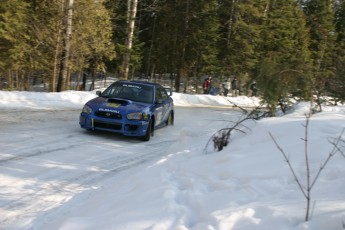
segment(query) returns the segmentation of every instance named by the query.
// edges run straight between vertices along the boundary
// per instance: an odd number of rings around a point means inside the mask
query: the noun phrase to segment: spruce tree
[[[106,62],[107,64],[115,58],[115,47],[112,38],[112,26],[109,13],[101,1],[96,2],[92,0],[81,0],[76,3],[75,7],[76,9],[74,19],[74,33],[72,39],[71,56],[72,56],[70,68],[71,68],[71,72],[85,73],[91,77],[92,83],[90,89],[93,90],[95,78],[97,73],[105,74],[107,70]]]
[[[219,35],[218,33],[220,24],[217,15],[217,2],[208,0],[193,1],[192,7],[196,9],[191,13],[188,27],[191,32],[187,38],[186,59],[188,64],[185,68],[189,69],[185,83],[184,92],[186,92],[186,86],[187,88],[190,76],[195,76],[197,80],[195,87],[196,88],[203,83],[201,77],[206,74],[207,75],[215,74],[214,79],[219,80],[218,75],[220,71],[220,66],[217,57],[218,54],[217,45],[219,39]]]
[[[109,11],[110,19],[112,23],[112,38],[115,45],[116,54],[116,58],[111,61],[107,63],[107,68],[117,76],[120,78],[123,78],[124,66],[124,61],[125,53],[129,51],[126,48],[126,40],[128,37],[128,9],[129,5],[127,4],[131,1],[121,1],[105,0],[105,5],[107,10]],[[141,61],[142,60],[141,55],[142,44],[138,39],[138,35],[140,32],[139,25],[140,27],[139,16],[140,12],[138,12],[136,19],[133,37],[133,41],[132,48],[130,52],[131,58],[129,65],[129,79],[133,79],[133,73],[139,69],[142,64]],[[140,5],[138,9],[140,11]]]
[[[257,66],[257,73],[258,84],[264,99],[268,104],[270,108],[271,115],[274,116],[278,101],[296,93],[299,97],[309,98],[310,72],[309,64],[310,60],[310,54],[308,49],[309,43],[308,31],[304,15],[298,3],[293,0],[287,0],[285,1],[273,1],[269,6],[265,23],[264,28],[261,33],[262,39],[260,61]]]
[[[308,20],[308,24],[310,28],[310,39],[311,37],[310,49],[312,53],[312,61],[313,67],[312,71],[313,75],[313,87],[319,98],[323,93],[327,93],[329,90],[329,85],[334,81],[335,71],[334,57],[335,49],[335,42],[336,36],[334,24],[334,0],[305,0],[303,8]]]
[[[335,30],[336,29],[336,46],[335,69],[336,67],[335,73],[335,77],[334,81],[330,82],[329,88],[331,95],[335,97],[335,100],[345,101],[345,0],[340,0],[336,5]]]
[[[42,80],[46,83],[50,83],[49,91],[56,91],[57,77],[61,69],[63,33],[65,26],[62,20],[64,16],[62,1],[28,1],[6,0],[0,7],[2,12],[0,23],[0,40],[4,45],[1,55],[6,55],[7,58],[1,58],[2,71],[6,73],[11,73],[17,80],[15,88],[29,90],[31,84],[37,83],[36,78]],[[73,55],[73,59],[68,66],[68,77],[74,71],[80,71],[84,70],[92,65],[96,72],[100,70],[104,71],[104,61],[114,56],[113,45],[111,38],[111,24],[109,18],[108,11],[104,8],[103,1],[81,0],[74,5],[74,17],[75,21],[72,26],[71,47],[71,52]],[[69,89],[69,80],[63,87]]]
[[[24,89],[23,81],[18,82],[19,76],[19,71],[27,65],[28,49],[30,48],[29,43],[30,38],[27,34],[26,22],[28,19],[28,4],[19,0],[3,0],[0,5],[0,75],[7,77],[7,80],[1,79],[1,82],[8,82],[4,85],[0,84],[0,89],[7,88]]]
[[[260,53],[259,47],[260,41],[260,32],[262,29],[263,23],[265,16],[266,0],[251,1],[247,0],[242,1],[224,0],[219,2],[219,15],[221,23],[220,34],[221,38],[219,44],[220,57],[222,65],[222,72],[227,75],[236,75],[240,76],[239,81],[246,82],[245,76],[252,75],[252,71],[258,60]]]
[[[217,49],[216,45],[218,40],[218,30],[219,24],[217,16],[217,2],[214,0],[210,1],[206,0],[197,1],[193,0],[184,1],[179,0],[166,2],[157,13],[156,24],[156,31],[158,31],[154,37],[154,46],[151,53],[151,65],[162,68],[156,71],[162,72],[166,71],[176,73],[175,84],[175,90],[180,91],[180,82],[184,82],[184,92],[188,85],[190,76],[195,76],[199,77],[203,74],[210,74],[217,71]]]

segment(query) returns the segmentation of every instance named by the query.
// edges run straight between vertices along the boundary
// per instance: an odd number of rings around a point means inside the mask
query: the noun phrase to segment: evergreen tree
[[[335,43],[334,12],[334,0],[305,0],[304,3],[304,10],[308,20],[308,24],[310,28],[310,39],[311,37],[310,49],[312,53],[313,69],[312,68],[313,78],[313,87],[317,93],[318,99],[322,94],[326,90],[330,83],[334,81],[335,67],[334,60]]]
[[[6,1],[0,7],[2,12],[0,23],[0,40],[4,45],[1,54],[6,56],[1,57],[0,61],[3,71],[7,73],[13,73],[9,79],[16,79],[16,85],[12,86],[18,89],[30,89],[30,85],[35,83],[38,76],[47,83],[50,83],[50,91],[56,91],[57,77],[61,68],[62,52],[63,32],[66,25],[63,22],[64,15],[63,8],[63,1],[58,0],[46,1],[18,1],[16,0]],[[68,76],[74,71],[92,67],[95,71],[104,70],[104,63],[107,58],[111,59],[114,55],[114,51],[113,44],[111,40],[111,24],[109,18],[108,11],[104,8],[103,1],[81,0],[74,5],[74,17],[75,21],[72,26],[71,52],[75,61],[68,64]],[[69,88],[68,80],[63,88]]]
[[[115,56],[115,48],[112,39],[112,26],[109,13],[101,1],[83,0],[76,2],[75,8],[74,25],[71,51],[72,49],[71,71],[76,72],[83,73],[90,75],[92,79],[92,83],[90,89],[91,90],[93,89],[95,78],[97,73],[107,73],[106,63],[109,63]]]
[[[306,98],[310,95],[308,92],[310,81],[309,70],[310,54],[308,49],[309,43],[308,31],[304,15],[298,3],[293,0],[288,0],[284,1],[272,1],[269,6],[265,26],[261,33],[262,38],[260,63],[258,63],[257,70],[258,85],[263,94],[263,98],[268,104],[271,111],[271,115],[275,115],[275,109],[279,100],[299,91],[299,96]]]
[[[155,46],[151,50],[151,66],[155,66],[157,72],[170,72],[176,74],[175,83],[175,89],[179,91],[181,81],[185,83],[184,92],[188,85],[190,76],[200,76],[208,73],[215,72],[217,64],[217,49],[216,45],[218,38],[218,33],[219,23],[217,17],[217,2],[214,0],[210,1],[204,0],[201,1],[191,0],[186,1],[179,0],[175,1],[166,2],[157,13],[156,24],[156,31],[158,31],[154,37],[153,42]]]
[[[248,0],[239,1],[233,0],[223,0],[219,2],[219,15],[221,23],[220,35],[221,37],[219,45],[220,57],[223,69],[223,73],[227,75],[237,75],[242,76],[238,79],[243,82],[245,81],[245,76],[252,73],[253,68],[256,64],[260,55],[259,44],[261,43],[260,32],[262,29],[266,12],[265,12],[267,1],[263,0],[252,1]]]
[[[169,73],[175,76],[178,71],[179,55],[180,50],[178,45],[181,41],[181,34],[183,30],[184,20],[181,20],[181,17],[185,17],[184,12],[179,1],[158,2],[159,5],[151,9],[145,21],[149,23],[143,23],[141,29],[147,32],[142,34],[147,38],[144,49],[145,53],[143,56],[145,65],[144,64],[145,71],[147,76],[154,76],[155,73]],[[143,35],[140,39],[144,39]],[[145,28],[149,28],[146,31]]]
[[[336,52],[335,63],[336,73],[334,81],[330,82],[329,89],[333,96],[338,100],[345,101],[345,0],[340,0],[336,5],[336,9],[335,26],[337,38],[336,39]]]
[[[28,20],[28,9],[29,5],[22,1],[18,0],[3,0],[0,6],[0,75],[7,76],[7,80],[1,79],[1,82],[7,82],[7,84],[5,85],[0,84],[0,89],[4,88],[19,88],[23,89],[23,84],[20,84],[19,77],[22,77],[24,75],[19,71],[25,66],[27,66],[27,51],[30,47],[29,48],[28,40],[31,38],[26,35],[27,34],[27,30],[25,22]]]
[[[29,29],[29,33],[32,38],[32,47],[36,48],[30,52],[31,58],[37,62],[32,70],[37,77],[39,72],[43,81],[49,85],[49,91],[56,91],[57,78],[60,70],[61,50],[62,37],[64,12],[63,11],[63,2],[56,0],[51,1],[30,1],[30,11],[28,14],[29,19],[26,25]],[[35,84],[35,79],[32,83]]]
[[[192,3],[193,10],[189,17],[189,22],[186,26],[189,33],[187,38],[185,61],[180,66],[183,73],[187,72],[184,84],[184,93],[189,85],[189,79],[192,75],[197,77],[195,88],[202,83],[200,77],[206,74],[216,74],[220,72],[219,68],[220,66],[217,57],[218,54],[217,45],[219,38],[219,20],[217,16],[217,2],[214,0],[202,0],[194,1]],[[217,77],[217,75],[213,77]]]
[[[237,75],[244,84],[249,78],[257,80],[261,95],[270,106],[273,113],[279,99],[291,95],[296,95],[308,100],[312,90],[320,96],[324,93],[344,100],[345,84],[344,74],[345,64],[344,0],[255,0],[181,0],[167,1],[143,0],[138,2],[138,12],[134,28],[133,47],[130,52],[129,74],[130,78],[139,73],[152,77],[169,73],[177,91],[180,91],[180,85],[184,85],[185,92],[192,77],[198,79],[195,86],[201,86],[200,78],[204,75]],[[45,1],[31,0],[2,0],[0,7],[0,76],[7,76],[8,88],[27,89],[38,79],[50,84],[50,90],[55,92],[59,73],[62,69],[63,53],[63,37],[65,28],[63,7],[64,1],[58,0]],[[123,71],[123,58],[128,51],[125,45],[128,34],[128,8],[131,1],[93,0],[74,1],[70,57],[67,71],[69,76],[74,73],[95,77],[96,73],[110,71],[120,75]],[[70,88],[68,79],[64,88]],[[117,56],[114,60],[114,43]]]
[[[115,46],[116,54],[116,58],[106,64],[108,68],[111,72],[113,72],[121,78],[123,78],[124,66],[124,59],[125,55],[128,51],[126,48],[126,40],[128,37],[128,15],[129,11],[130,1],[121,1],[105,0],[105,4],[106,8],[109,12],[112,24],[112,33],[113,42],[117,45]],[[138,39],[138,28],[140,24],[138,21],[138,13],[137,15],[134,31],[132,48],[130,51],[130,55],[131,57],[129,65],[129,79],[133,79],[133,74],[136,70],[140,68],[141,64],[141,48],[142,44]]]

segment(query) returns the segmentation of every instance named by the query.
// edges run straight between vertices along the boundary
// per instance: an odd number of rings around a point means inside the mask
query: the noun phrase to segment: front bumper
[[[146,130],[148,129],[149,122],[145,121],[129,120],[125,118],[119,119],[112,119],[108,118],[96,117],[92,115],[84,113],[81,113],[80,116],[79,123],[82,129],[83,128],[89,130],[94,130],[107,131],[116,133],[120,133],[127,136],[143,136],[146,134]]]

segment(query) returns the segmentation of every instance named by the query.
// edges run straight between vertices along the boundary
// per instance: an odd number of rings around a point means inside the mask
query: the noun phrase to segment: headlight
[[[148,120],[148,115],[145,113],[140,112],[137,112],[133,113],[127,114],[127,119],[132,120]]]
[[[84,113],[91,114],[92,112],[92,110],[90,106],[86,105],[83,107],[82,113],[83,112]]]

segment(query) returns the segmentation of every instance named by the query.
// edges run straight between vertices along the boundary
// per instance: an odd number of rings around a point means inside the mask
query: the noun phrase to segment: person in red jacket
[[[211,86],[212,77],[209,77],[205,79],[203,85],[204,94],[208,94],[210,90]]]

